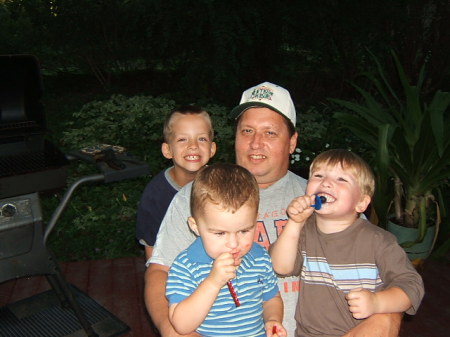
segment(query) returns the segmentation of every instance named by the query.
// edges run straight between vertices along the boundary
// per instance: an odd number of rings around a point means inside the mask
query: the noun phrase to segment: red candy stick
[[[236,306],[237,307],[241,306],[240,305],[240,303],[236,293],[230,280],[229,282],[228,280],[227,284],[229,291],[231,295]]]
[[[277,328],[275,324],[272,329],[272,334],[276,334],[277,332]]]

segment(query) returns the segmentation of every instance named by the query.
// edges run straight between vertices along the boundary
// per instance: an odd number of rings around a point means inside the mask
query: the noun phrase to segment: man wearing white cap
[[[289,157],[296,148],[298,135],[295,130],[296,118],[296,111],[289,92],[285,89],[268,81],[246,90],[243,94],[239,105],[232,110],[230,116],[237,120],[235,144],[236,162],[250,171],[255,177],[260,188],[260,200],[255,241],[266,248],[276,240],[287,220],[286,209],[294,197],[305,194],[306,180],[289,171]],[[163,337],[177,336],[168,319],[168,303],[165,297],[165,285],[169,268],[177,254],[186,248],[194,241],[195,237],[188,227],[187,220],[190,215],[189,199],[192,184],[188,184],[176,194],[162,222],[152,256],[149,261],[145,277],[145,302],[152,319]],[[344,336],[347,337],[390,337],[397,336],[400,323],[400,315],[375,315]],[[295,336],[295,326],[294,313],[298,296],[298,277],[279,278],[279,288],[284,301],[284,325],[288,332],[288,336]]]

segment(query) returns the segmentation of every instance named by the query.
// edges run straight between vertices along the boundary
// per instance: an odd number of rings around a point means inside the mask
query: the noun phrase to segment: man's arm
[[[390,314],[375,314],[371,316],[345,334],[343,337],[398,337],[401,323],[403,315],[402,313],[392,313]]]
[[[154,246],[149,246],[145,245],[144,247],[145,251],[145,260],[148,261],[152,255],[153,247]]]
[[[165,287],[166,285],[169,267],[157,264],[150,264],[145,273],[145,281],[144,298],[147,310],[151,317],[153,322],[159,331],[162,337],[173,337],[182,336],[176,333],[169,320],[168,302],[165,295]],[[188,335],[182,335],[185,336],[198,337],[199,335],[195,333]]]
[[[147,310],[151,317],[153,322],[163,337],[164,336],[170,336],[170,323],[168,319],[168,302],[165,296],[165,286],[169,268],[166,266],[154,264],[150,264],[147,268],[144,276],[145,278],[144,298]]]

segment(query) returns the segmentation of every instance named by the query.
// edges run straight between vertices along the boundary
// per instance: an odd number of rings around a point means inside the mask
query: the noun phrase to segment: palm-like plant
[[[434,214],[434,223],[440,224],[440,213],[445,212],[445,205],[441,191],[446,185],[450,176],[450,119],[449,115],[450,93],[437,91],[427,104],[422,95],[425,73],[425,64],[421,69],[417,83],[410,85],[404,70],[395,53],[391,52],[402,89],[397,92],[390,83],[382,66],[376,57],[371,53],[371,57],[376,66],[376,72],[364,74],[371,84],[373,90],[369,91],[357,85],[353,85],[363,98],[361,103],[335,99],[331,100],[346,110],[335,113],[335,117],[346,127],[376,152],[372,163],[376,177],[376,193],[374,197],[373,204],[381,225],[386,226],[393,205],[396,223],[408,227],[419,228],[418,239],[405,245],[410,245],[423,240],[427,229],[427,220]],[[438,207],[429,207],[433,201]]]

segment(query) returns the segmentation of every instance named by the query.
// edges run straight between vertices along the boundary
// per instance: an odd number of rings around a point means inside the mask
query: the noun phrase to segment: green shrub
[[[163,124],[166,114],[178,105],[175,101],[161,97],[141,96],[126,97],[122,95],[114,95],[110,99],[90,102],[74,113],[63,133],[61,145],[67,152],[101,143],[124,146],[130,153],[147,162],[150,168],[150,175],[143,177],[110,184],[84,185],[77,189],[57,225],[50,236],[50,245],[60,260],[77,260],[101,258],[111,258],[142,254],[142,250],[134,238],[137,206],[143,189],[152,176],[172,164],[162,156],[160,149],[163,138],[162,134]],[[216,105],[207,105],[203,107],[211,114],[216,135],[215,140],[219,146],[214,161],[234,161],[234,135],[232,123],[228,118],[229,108]],[[95,166],[82,162],[71,165],[68,183],[73,182],[79,177],[97,173]],[[61,199],[60,193],[44,197],[43,202],[44,213],[48,219]]]
[[[297,147],[291,158],[291,170],[298,173],[303,176],[305,175],[313,158],[324,149],[326,148],[328,139],[327,134],[328,126],[330,123],[330,119],[328,118],[326,109],[320,110],[319,107],[310,107],[304,110],[299,112],[297,117],[297,129],[299,134]]]
[[[161,169],[164,163],[161,159],[160,145],[162,140],[162,126],[166,114],[177,105],[174,101],[160,97],[140,96],[126,97],[122,95],[114,95],[109,100],[99,101],[94,101],[83,106],[80,111],[74,113],[72,119],[67,126],[67,131],[63,132],[62,144],[66,149],[77,149],[103,143],[123,146],[133,154],[148,162],[151,172],[155,173]]]
[[[291,155],[290,170],[306,178],[308,177],[309,167],[313,159],[319,154],[327,149],[336,148],[346,148],[364,156],[367,151],[367,147],[363,144],[351,133],[337,132],[338,128],[341,126],[340,122],[332,117],[337,107],[333,104],[328,104],[322,103],[316,105],[307,107],[303,109],[298,109],[297,121],[298,139],[298,144],[295,152]]]
[[[135,228],[137,204],[143,189],[148,180],[147,176],[139,178],[106,185],[102,184],[81,186],[74,194],[59,222],[52,232],[49,242],[52,249],[59,260],[67,261],[112,258],[142,255],[142,250],[135,240]],[[45,196],[43,200],[44,213],[51,213],[56,207],[61,199],[59,194]]]
[[[235,162],[234,145],[234,125],[232,120],[228,116],[230,112],[230,109],[226,107],[215,105],[206,105],[204,108],[208,111],[211,116],[213,122],[213,126],[215,131],[215,141],[217,144],[217,151],[211,162]]]
[[[150,166],[150,170],[154,175],[169,164],[161,154],[160,147],[163,140],[162,130],[165,117],[167,113],[178,105],[175,101],[161,97],[143,96],[126,97],[122,95],[114,95],[108,100],[91,102],[83,106],[80,111],[74,113],[72,120],[67,125],[67,131],[63,131],[62,146],[67,149],[71,150],[103,143],[124,146],[133,154],[146,161]],[[215,160],[226,161],[233,161],[233,131],[231,123],[227,116],[229,112],[228,108],[215,105],[208,105],[204,107],[211,115],[216,134],[215,140],[218,144],[218,151]]]

